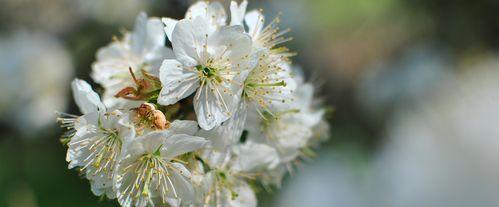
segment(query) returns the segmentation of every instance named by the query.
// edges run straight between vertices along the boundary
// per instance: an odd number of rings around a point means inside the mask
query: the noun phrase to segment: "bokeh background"
[[[305,206],[358,207],[490,207],[499,206],[499,0],[250,0],[249,9],[263,8],[265,14],[271,17],[282,11],[282,28],[289,27],[294,40],[288,46],[299,54],[294,60],[303,68],[308,79],[321,89],[318,94],[328,106],[337,109],[328,118],[331,125],[331,139],[320,148],[315,159],[301,165],[295,174],[287,177],[281,190],[270,192],[259,191],[260,206],[297,207]],[[136,15],[142,10],[153,16],[182,17],[191,2],[183,0],[0,0],[0,207],[83,207],[118,206],[115,202],[102,200],[92,195],[87,181],[79,177],[76,171],[67,169],[65,149],[57,140],[62,132],[56,125],[54,111],[78,112],[71,97],[69,82],[76,77],[90,81],[89,72],[97,49],[105,45],[124,30],[131,29]]]

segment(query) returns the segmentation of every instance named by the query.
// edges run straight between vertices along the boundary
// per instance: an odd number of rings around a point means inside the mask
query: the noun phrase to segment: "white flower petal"
[[[236,1],[231,1],[230,7],[231,17],[231,21],[230,25],[242,25],[246,11],[247,6],[248,2],[245,0],[238,5]]]
[[[203,1],[198,1],[189,7],[186,13],[185,18],[195,19],[193,18],[195,17],[203,17],[207,15],[207,11],[209,6],[209,2]]]
[[[121,42],[114,42],[109,45],[105,47],[99,49],[97,53],[97,61],[92,64],[92,69],[91,76],[94,81],[106,87],[120,83],[120,80],[115,77],[119,75],[128,78],[129,75],[128,70],[129,67],[137,67],[130,57],[130,49],[128,45]]]
[[[261,32],[264,26],[264,15],[260,12],[257,10],[252,10],[246,14],[245,19],[246,24],[248,27],[248,34],[249,34],[254,38]]]
[[[223,5],[219,2],[214,2],[198,1],[198,2],[194,4],[190,7],[186,13],[185,18],[189,20],[192,20],[198,17],[204,18],[204,19],[208,20],[210,25],[217,26],[222,26],[226,24],[226,19],[227,19],[225,10]]]
[[[116,198],[116,194],[114,190],[113,191],[112,181],[110,182],[105,179],[99,179],[97,180],[90,180],[91,188],[92,193],[94,193],[94,195],[99,196],[105,195],[108,199],[114,199]]]
[[[241,25],[231,26],[223,27],[218,30],[208,37],[208,45],[210,50],[210,55],[214,57],[222,57],[230,62],[234,70],[248,70],[252,69],[255,65],[247,65],[251,57],[250,57],[252,46],[251,37],[244,33],[244,29]],[[239,64],[239,67],[236,66]]]
[[[277,150],[265,144],[254,143],[249,141],[244,144],[240,145],[234,147],[234,152],[237,156],[232,165],[231,169],[235,171],[251,172],[257,170],[263,170],[275,168],[279,162],[279,156]]]
[[[146,53],[143,57],[144,62],[145,60],[145,65],[142,65],[142,69],[143,69],[155,76],[159,76],[160,67],[162,63],[165,59],[171,59],[175,58],[175,56],[172,49],[165,47],[158,47],[148,53]]]
[[[282,186],[282,182],[284,175],[288,172],[287,163],[286,164],[282,164],[278,165],[275,169],[268,171],[264,171],[261,177],[262,184],[268,186],[273,185],[279,188]]]
[[[74,79],[71,86],[72,87],[74,99],[79,108],[81,112],[81,113],[85,114],[97,111],[105,112],[105,108],[103,104],[102,104],[98,94],[92,90],[91,86],[86,82],[82,80],[78,79]]]
[[[162,85],[162,89],[160,92],[158,99],[158,103],[164,105],[168,105],[173,104],[182,99],[188,96],[194,92],[199,86],[199,81],[198,74],[191,69],[183,67],[181,63],[175,60],[164,60],[164,61],[160,69],[160,78]]]
[[[176,134],[167,138],[162,142],[163,146],[161,149],[161,156],[165,158],[166,159],[170,159],[182,154],[196,150],[206,145],[208,142],[207,140],[201,137],[192,136],[184,134]]]
[[[205,130],[210,130],[217,126],[220,126],[222,122],[226,121],[231,117],[235,110],[239,102],[242,91],[242,89],[238,90],[229,88],[230,86],[225,87],[230,89],[225,89],[220,86],[216,86],[211,83],[207,81],[206,86],[199,88],[195,96],[194,103],[194,107],[198,120],[200,127]]]
[[[201,130],[196,134],[199,136],[204,137],[211,141],[210,146],[215,150],[222,152],[226,151],[229,147],[238,142],[242,134],[246,120],[247,111],[243,102],[240,102],[239,106],[232,117],[223,123],[219,126],[211,130]]]
[[[217,168],[223,166],[225,162],[226,163],[228,158],[230,158],[230,156],[229,156],[231,152],[230,147],[228,147],[224,149],[216,149],[210,145],[207,145],[200,150],[199,155],[201,157],[205,164],[211,168]]]
[[[176,25],[173,31],[172,36],[172,44],[173,50],[178,61],[182,63],[185,66],[189,67],[193,67],[201,63],[205,54],[201,54],[204,50],[203,45],[206,41],[206,36],[211,34],[213,31],[209,28],[208,24],[205,19],[198,17],[191,21],[186,19],[180,20]]]
[[[160,20],[161,19],[155,18],[148,18],[146,14],[142,12],[138,16],[136,20],[134,30],[131,36],[131,47],[135,54],[147,55],[149,52],[154,50],[159,47],[163,47],[165,42],[165,36],[163,32],[163,25]]]
[[[124,41],[114,41],[112,42],[108,45],[102,48],[101,48],[97,51],[96,58],[97,60],[116,59],[123,59],[128,56],[128,54],[130,50],[129,44],[128,44],[130,37],[128,33],[124,39]]]
[[[171,163],[172,169],[170,173],[171,173],[171,178],[173,185],[175,188],[175,192],[179,198],[180,204],[187,204],[191,202],[194,198],[194,189],[190,181],[191,175],[188,169],[183,165],[179,163]],[[176,196],[170,196],[173,198]],[[173,195],[173,192],[169,192],[172,193]]]
[[[166,17],[164,18],[162,18],[162,22],[163,22],[165,26],[164,25],[164,30],[166,34],[169,41],[171,42],[172,40],[172,34],[176,25],[178,22],[178,20]]]
[[[229,122],[225,125],[230,133],[229,137],[233,138],[234,142],[238,142],[240,139],[244,129],[245,124],[246,126],[247,114],[247,106],[244,101],[240,101],[236,110],[235,114],[230,118]]]
[[[161,131],[152,131],[146,134],[136,138],[131,142],[127,148],[128,154],[135,155],[141,155],[154,152],[160,148],[160,146],[164,147],[164,143],[166,139],[172,135],[172,131],[168,130],[165,130]]]
[[[231,189],[238,195],[235,199],[228,199],[227,201],[228,205],[226,206],[235,207],[256,207],[257,205],[257,199],[255,193],[251,187],[245,182],[241,181]]]
[[[314,92],[314,88],[312,84],[308,83],[306,84],[302,84],[296,89],[294,94],[295,100],[292,102],[291,107],[303,110],[307,110],[311,107],[313,99]]]
[[[175,132],[173,133],[182,134],[192,135],[196,134],[199,129],[196,121],[184,120],[176,120],[171,123],[170,130],[172,130]]]

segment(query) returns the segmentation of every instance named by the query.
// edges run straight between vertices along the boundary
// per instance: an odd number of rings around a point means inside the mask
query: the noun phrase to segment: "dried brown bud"
[[[155,106],[152,104],[148,103],[144,103],[140,105],[136,110],[137,114],[142,117],[147,117],[149,113],[153,111],[154,109],[155,111]]]
[[[164,114],[159,110],[153,110],[151,113],[151,120],[156,128],[162,130],[167,129],[170,127],[170,123],[166,118]]]
[[[153,92],[161,88],[161,83],[159,79],[153,75],[142,69],[141,70],[142,78],[138,78],[133,71],[131,67],[129,67],[129,71],[135,86],[129,86],[122,89],[114,96],[120,98],[131,100],[147,100],[154,95]]]

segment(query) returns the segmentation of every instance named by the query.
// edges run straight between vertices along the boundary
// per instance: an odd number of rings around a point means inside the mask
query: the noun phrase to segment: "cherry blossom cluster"
[[[266,20],[260,9],[246,12],[247,2],[230,2],[230,18],[221,3],[200,1],[192,5],[182,19],[148,17],[143,12],[137,17],[134,29],[98,51],[92,69],[91,78],[104,89],[102,96],[98,95],[87,82],[77,79],[72,82],[73,95],[82,115],[60,114],[59,121],[67,130],[61,139],[68,148],[66,159],[69,163],[69,168],[76,168],[90,182],[92,191],[95,195],[117,200],[122,207],[169,206],[258,206],[254,189],[267,189],[279,186],[284,175],[295,168],[299,162],[313,155],[313,148],[317,146],[328,136],[328,126],[324,117],[325,111],[314,97],[314,85],[304,82],[300,70],[291,65],[291,58],[294,54],[281,44],[292,40],[284,35],[289,31],[278,29],[279,17],[270,21]]]

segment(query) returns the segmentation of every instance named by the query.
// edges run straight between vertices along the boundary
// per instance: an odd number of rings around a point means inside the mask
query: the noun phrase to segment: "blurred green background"
[[[329,118],[331,126],[331,139],[318,149],[318,158],[300,166],[295,176],[287,177],[282,189],[271,192],[258,192],[260,206],[335,206],[348,207],[377,206],[381,207],[434,206],[499,206],[499,87],[499,0],[490,0],[250,0],[249,9],[263,8],[269,18],[282,12],[282,28],[291,27],[290,35],[295,38],[288,46],[299,54],[293,59],[304,71],[307,78],[319,88],[318,94],[326,104],[337,109]],[[54,110],[78,114],[69,89],[69,81],[76,77],[90,81],[89,73],[97,49],[104,46],[126,29],[131,30],[136,16],[142,10],[153,16],[182,17],[192,1],[176,0],[0,0],[0,207],[58,207],[119,206],[114,202],[100,199],[92,195],[88,181],[79,177],[75,170],[68,170],[65,160],[65,149],[57,139],[63,131],[56,126]]]

